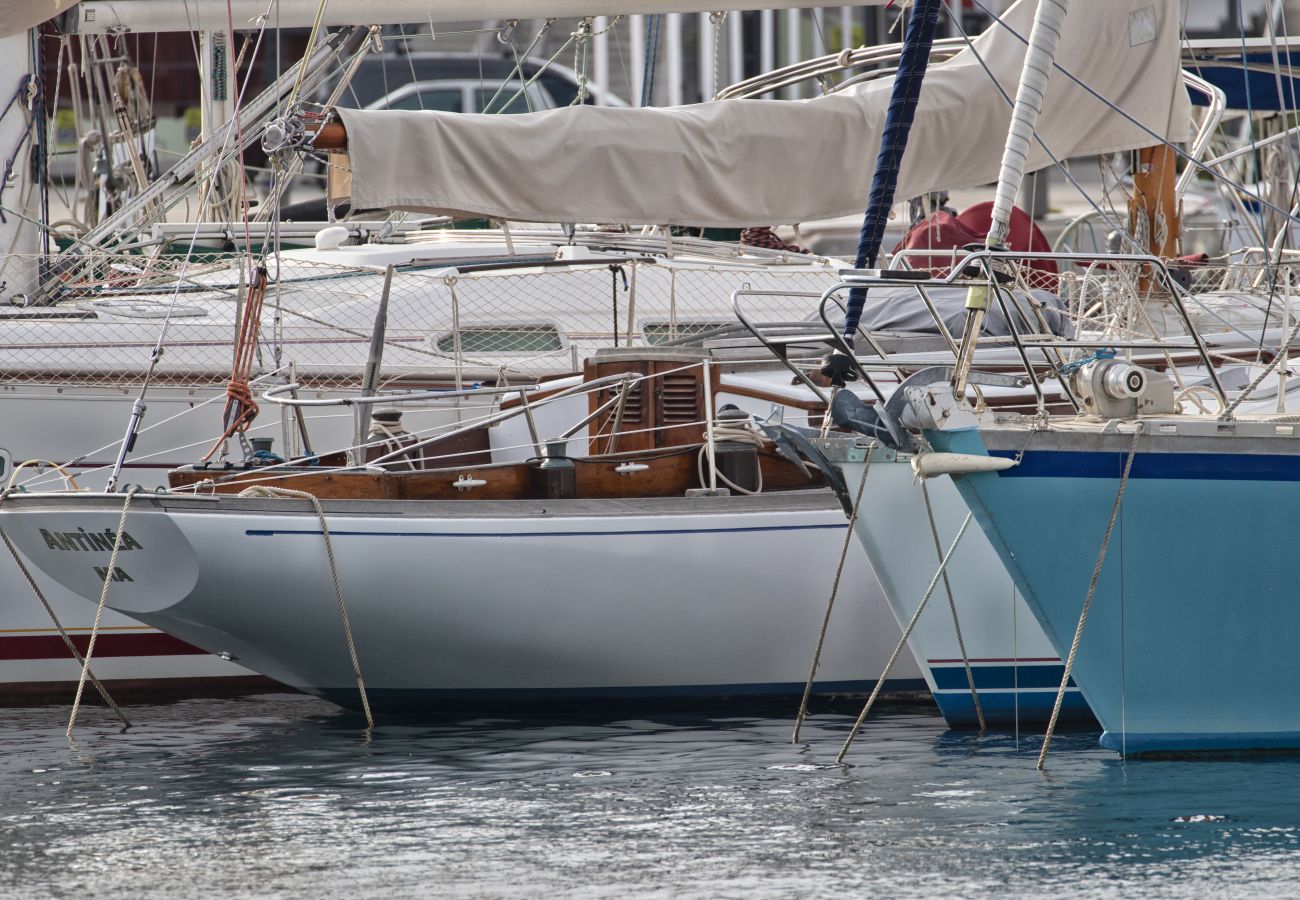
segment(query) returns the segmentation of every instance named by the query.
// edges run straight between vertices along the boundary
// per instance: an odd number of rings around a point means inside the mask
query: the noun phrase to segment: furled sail
[[[718,101],[667,109],[581,106],[514,116],[465,115],[435,112],[338,110],[347,130],[353,207],[489,216],[526,221],[677,224],[722,227],[798,222],[861,213],[870,189],[871,172],[861,161],[878,147],[891,89],[887,80],[878,80],[815,99]],[[1178,0],[1093,0],[1070,11],[1055,59],[1060,66],[1100,96],[1100,100],[1059,71],[1050,81],[1037,133],[1057,158],[1119,151],[1153,144],[1152,132],[1169,141],[1186,140],[1191,109],[1180,80]],[[1011,109],[970,48],[928,71],[896,191],[900,198],[995,181]],[[1002,17],[1015,34],[996,24],[974,41],[974,48],[1009,96],[1015,95],[1036,2],[1021,0]],[[1036,143],[1029,152],[1028,171],[1049,165],[1048,157]],[[1142,128],[1110,108],[1108,101],[1132,117]]]
[[[76,5],[79,0],[0,0],[0,38],[11,36],[43,23]]]

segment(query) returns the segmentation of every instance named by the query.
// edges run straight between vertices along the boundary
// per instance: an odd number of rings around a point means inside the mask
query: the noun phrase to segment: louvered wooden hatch
[[[701,443],[704,439],[705,397],[702,362],[706,355],[667,348],[638,347],[603,349],[587,360],[584,367],[584,377],[588,380],[623,373],[639,373],[650,377],[634,385],[628,393],[621,416],[613,406],[591,423],[590,452],[594,454],[648,450]],[[614,385],[591,394],[588,408],[594,412],[619,394],[621,387]],[[719,369],[715,366],[710,368],[713,394],[719,390]]]

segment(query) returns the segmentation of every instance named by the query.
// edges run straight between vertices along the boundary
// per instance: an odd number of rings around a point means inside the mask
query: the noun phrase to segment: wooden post
[[[1133,192],[1129,202],[1129,227],[1131,235],[1151,254],[1166,259],[1177,257],[1181,227],[1178,207],[1175,195],[1176,153],[1170,145],[1158,145],[1137,150]],[[1144,290],[1151,288],[1151,278],[1145,274],[1139,281],[1139,289]]]

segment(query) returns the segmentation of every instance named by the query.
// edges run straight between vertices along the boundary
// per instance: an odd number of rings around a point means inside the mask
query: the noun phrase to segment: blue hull
[[[1300,568],[1293,560],[1295,500],[1300,500],[1300,455],[1283,454],[1138,452],[1103,568],[1074,670],[1074,678],[1106,732],[1101,744],[1127,755],[1300,749],[1300,661]],[[1130,437],[1120,436],[1124,450],[1062,450],[1070,438],[1057,438],[1052,449],[1027,450],[1017,468],[954,479],[1056,650],[1064,657],[1072,639],[1118,487]],[[935,449],[961,453],[990,453],[979,431],[931,432]],[[995,444],[994,455],[1016,455]]]

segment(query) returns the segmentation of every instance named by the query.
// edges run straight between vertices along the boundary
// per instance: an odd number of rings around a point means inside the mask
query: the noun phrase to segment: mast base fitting
[[[847,355],[837,351],[824,358],[820,373],[831,381],[832,385],[842,388],[846,382],[858,380],[858,374],[854,367],[854,361]]]

